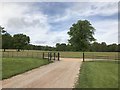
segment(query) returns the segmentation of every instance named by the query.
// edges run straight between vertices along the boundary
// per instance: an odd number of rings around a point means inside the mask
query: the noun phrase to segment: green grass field
[[[99,62],[94,62],[90,61],[92,62],[88,61],[90,62],[84,62],[82,65],[78,80],[75,86],[77,88],[118,88],[118,63],[116,62],[107,62],[105,61],[101,62],[97,61]]]
[[[45,58],[44,60],[36,58],[2,58],[2,79],[6,79],[15,75],[26,72],[26,71],[39,67],[43,65],[51,63],[47,60]]]

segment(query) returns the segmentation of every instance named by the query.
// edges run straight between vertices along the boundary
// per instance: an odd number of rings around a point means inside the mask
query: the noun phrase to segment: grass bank
[[[39,67],[43,65],[45,65],[51,63],[47,60],[44,60],[36,58],[2,58],[2,79],[6,79],[10,77],[14,76],[18,74],[23,73],[32,69]]]
[[[84,62],[82,65],[79,76],[78,80],[75,86],[77,88],[117,88],[118,86],[118,63],[116,62],[105,62],[107,61],[99,62],[101,61],[95,62],[90,61],[88,62]]]

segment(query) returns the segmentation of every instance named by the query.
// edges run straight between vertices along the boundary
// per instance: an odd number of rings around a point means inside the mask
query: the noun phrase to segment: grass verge
[[[23,73],[32,69],[39,67],[43,65],[45,65],[51,63],[47,60],[44,60],[36,58],[2,58],[2,79],[6,79],[16,75],[19,74]]]
[[[101,61],[95,62],[90,61],[86,62],[83,62],[80,72],[78,80],[75,85],[76,88],[118,88],[118,63],[113,61],[114,62]]]

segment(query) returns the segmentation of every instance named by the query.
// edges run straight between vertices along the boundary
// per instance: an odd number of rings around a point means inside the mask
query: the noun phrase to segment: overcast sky
[[[97,39],[97,42],[106,42],[107,44],[118,43],[118,3],[116,2],[75,2],[77,3],[69,2],[32,2],[24,3],[26,2],[21,2],[19,3],[0,3],[0,25],[2,25],[11,35],[19,33],[23,33],[29,36],[30,36],[31,42],[31,44],[40,45],[44,45],[55,46],[56,43],[67,43],[69,37],[67,34],[68,31],[72,24],[77,22],[79,20],[89,20],[93,27],[96,29],[94,37]]]

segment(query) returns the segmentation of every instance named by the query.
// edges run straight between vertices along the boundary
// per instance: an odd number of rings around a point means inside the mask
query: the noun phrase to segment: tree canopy
[[[29,36],[27,36],[23,34],[16,34],[13,36],[14,46],[17,50],[18,48],[18,52],[21,48],[22,49],[27,45],[29,44],[30,40]]]
[[[12,47],[13,41],[13,40],[12,36],[8,33],[4,34],[2,36],[2,47],[4,50],[5,52],[5,49],[9,49],[9,47]]]
[[[78,22],[73,24],[71,28],[70,26],[70,31],[68,33],[70,37],[69,42],[75,49],[77,51],[83,51],[87,50],[87,49],[90,44],[90,42],[95,41],[95,38],[93,36],[95,29],[91,24],[89,21],[85,20],[81,21],[83,20],[79,20]]]

